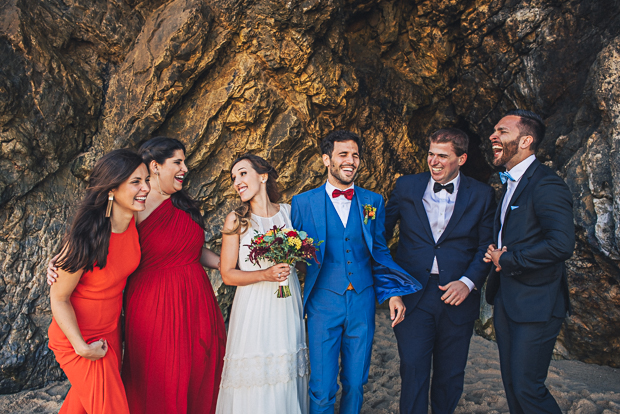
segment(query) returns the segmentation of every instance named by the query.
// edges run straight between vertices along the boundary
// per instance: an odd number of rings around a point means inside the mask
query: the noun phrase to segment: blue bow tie
[[[499,172],[500,179],[502,183],[503,184],[507,184],[505,183],[509,180],[514,181],[516,180],[507,172]]]

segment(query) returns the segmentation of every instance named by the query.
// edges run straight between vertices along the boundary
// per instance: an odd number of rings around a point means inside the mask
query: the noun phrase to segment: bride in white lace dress
[[[225,284],[237,286],[229,322],[228,339],[216,414],[262,414],[306,414],[308,410],[308,383],[309,367],[300,286],[295,269],[286,264],[273,265],[260,261],[260,267],[247,261],[249,253],[248,246],[256,231],[263,234],[274,226],[291,228],[290,205],[271,203],[280,199],[276,183],[277,173],[267,162],[258,156],[247,154],[234,162],[231,171],[234,186],[244,205],[228,215],[224,224],[221,257],[221,273]],[[288,278],[291,297],[279,299],[275,294],[280,282]]]

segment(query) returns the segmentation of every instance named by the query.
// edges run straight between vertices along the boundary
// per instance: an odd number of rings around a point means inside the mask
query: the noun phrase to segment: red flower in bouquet
[[[275,226],[263,235],[256,233],[250,244],[245,246],[249,247],[250,252],[247,260],[260,267],[259,261],[262,259],[274,264],[285,263],[293,265],[298,262],[302,261],[306,263],[311,259],[318,263],[316,252],[322,240],[315,244],[313,239],[307,236],[306,232]],[[290,291],[287,280],[280,283],[279,289],[276,293],[279,298],[284,298],[290,296]]]

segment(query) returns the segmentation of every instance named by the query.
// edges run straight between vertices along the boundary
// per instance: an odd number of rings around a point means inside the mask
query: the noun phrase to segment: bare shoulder
[[[234,229],[238,219],[236,214],[233,210],[226,216],[223,229],[231,231],[230,230]]]

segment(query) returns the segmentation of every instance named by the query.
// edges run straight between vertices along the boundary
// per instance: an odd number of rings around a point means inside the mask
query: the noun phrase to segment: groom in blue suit
[[[394,328],[399,350],[402,385],[400,405],[400,414],[419,414],[428,413],[429,388],[432,363],[431,407],[433,414],[450,414],[454,412],[462,393],[469,346],[475,321],[478,317],[481,299],[480,292],[490,269],[483,259],[492,236],[492,220],[496,206],[492,188],[460,173],[460,167],[466,162],[469,139],[465,133],[455,128],[444,128],[431,135],[428,156],[429,172],[404,176],[398,179],[386,209],[386,235],[391,237],[397,221],[400,220],[400,237],[395,261],[425,286],[421,291],[402,297],[407,309],[405,321]]]
[[[292,198],[292,222],[295,229],[306,232],[315,240],[323,240],[317,255],[320,264],[308,267],[305,282],[303,304],[307,317],[311,372],[310,381],[310,413],[333,413],[338,386],[339,356],[342,362],[340,379],[343,386],[340,409],[340,414],[358,414],[361,410],[363,399],[363,385],[367,383],[375,324],[375,297],[380,303],[389,298],[390,311],[394,326],[404,320],[405,308],[400,296],[414,293],[422,286],[392,260],[384,238],[384,205],[383,196],[353,185],[363,150],[360,137],[350,131],[334,131],[326,136],[321,143],[324,164],[328,169],[328,180],[325,185]]]

